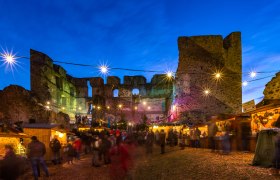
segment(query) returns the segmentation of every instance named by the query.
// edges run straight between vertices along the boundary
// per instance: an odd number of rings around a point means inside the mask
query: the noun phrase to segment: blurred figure
[[[181,148],[182,151],[185,147],[186,136],[183,132],[183,130],[181,130],[179,136],[179,141],[180,143],[179,144]]]
[[[159,132],[160,131],[156,130],[155,135],[155,140],[157,145],[159,145]]]
[[[108,138],[111,143],[111,145],[112,147],[116,145],[116,139],[114,135],[112,134],[111,133],[109,138]]]
[[[60,142],[57,138],[57,136],[54,136],[54,137],[50,143],[50,145],[49,145],[52,152],[52,161],[54,165],[59,164],[61,164],[61,158],[60,154],[61,144]]]
[[[164,154],[165,152],[165,147],[166,139],[166,135],[163,129],[162,129],[159,135],[159,141],[161,148],[161,154]]]
[[[172,147],[174,146],[174,136],[173,129],[171,129],[170,131],[169,129],[167,140],[168,138],[168,142],[171,148]]]
[[[154,134],[152,130],[150,130],[147,135],[146,142],[146,153],[148,154],[152,154],[153,150],[154,138]]]
[[[173,138],[174,140],[173,141],[175,146],[179,145],[178,144],[178,137],[179,135],[177,130],[175,128],[175,131],[173,133]]]
[[[5,145],[5,155],[3,159],[3,160],[0,161],[0,179],[7,180],[15,180],[22,174],[24,166],[23,162],[18,158],[14,152],[13,148],[9,145]]]
[[[73,164],[73,159],[75,156],[75,150],[70,142],[67,144],[67,152],[66,150],[67,158],[67,163],[70,164],[70,163]]]
[[[43,170],[48,178],[49,176],[49,174],[48,169],[46,165],[45,161],[43,157],[44,156],[46,152],[46,148],[44,144],[38,140],[36,136],[32,136],[31,139],[32,139],[31,143],[28,144],[27,155],[27,156],[31,161],[34,178],[36,180],[38,179],[38,168],[39,164],[42,166]]]
[[[102,142],[100,138],[99,140],[99,138],[97,135],[95,138],[93,150],[92,166],[99,167],[100,167],[101,163],[100,162],[100,147]]]
[[[208,139],[210,148],[213,153],[216,149],[215,140],[215,136],[218,130],[218,128],[215,122],[214,123],[213,121],[209,123],[208,126]]]
[[[190,145],[191,147],[195,147],[195,134],[193,130],[190,130]]]
[[[245,152],[249,151],[249,147],[248,146],[249,142],[249,138],[251,130],[250,125],[247,123],[245,122],[241,124],[241,131],[242,147],[242,151],[246,151]]]
[[[73,146],[75,150],[76,159],[78,159],[79,161],[80,157],[80,153],[82,148],[82,144],[80,138],[76,137],[76,138],[73,143]]]
[[[224,144],[222,144],[223,150],[223,154],[229,154],[230,152],[231,145],[230,144],[230,134],[229,136],[230,131],[228,127],[225,128],[225,132],[224,134],[222,143]]]
[[[117,150],[119,150],[120,144],[122,141],[122,137],[119,131],[116,131],[116,142]],[[118,132],[118,133],[117,134],[117,132]]]
[[[104,160],[104,164],[110,164],[111,160],[110,157],[110,153],[111,143],[108,137],[108,135],[104,135],[103,139],[102,140],[101,147],[100,152],[101,150],[101,156],[102,156]]]
[[[187,147],[191,147],[191,138],[189,133],[186,133],[186,145]]]
[[[91,138],[87,133],[84,137],[84,141],[83,139],[85,147],[84,150],[85,154],[87,154],[91,152]]]
[[[126,142],[121,142],[119,146],[119,150],[117,150],[117,147],[113,148],[111,152],[112,160],[112,164],[110,167],[110,173],[111,179],[118,180],[128,179],[132,179],[130,175],[129,171],[133,166],[133,161],[132,156],[134,149],[134,147],[130,139],[129,138],[124,141]]]
[[[194,147],[196,148],[200,148],[200,138],[201,132],[198,128],[197,126],[194,132]]]

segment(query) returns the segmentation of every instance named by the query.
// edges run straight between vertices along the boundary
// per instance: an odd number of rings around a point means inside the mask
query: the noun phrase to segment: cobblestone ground
[[[185,179],[280,179],[280,177],[269,176],[269,169],[251,166],[250,164],[253,158],[253,154],[251,153],[234,152],[229,155],[221,155],[217,153],[211,153],[210,150],[204,149],[198,149],[188,148],[181,150],[177,147],[167,148],[167,152],[163,155],[159,154],[160,150],[155,146],[153,155],[145,156],[144,150],[142,147],[138,147],[134,154],[134,167],[131,171],[132,179],[147,180],[151,179],[155,180],[176,179],[174,180]],[[76,179],[80,180],[89,179],[98,179],[96,180],[110,179],[109,173],[110,165],[97,168],[91,166],[91,155],[86,155],[80,160],[75,161],[73,165],[64,164],[57,166],[49,166],[50,176],[48,180],[57,180]],[[32,174],[29,172],[20,179],[32,179]],[[42,177],[40,179],[48,179],[46,178]]]

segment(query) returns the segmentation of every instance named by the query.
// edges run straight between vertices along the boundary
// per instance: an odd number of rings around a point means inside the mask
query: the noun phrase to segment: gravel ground
[[[200,149],[188,148],[181,150],[177,147],[170,148],[168,147],[165,154],[161,155],[158,147],[155,147],[153,155],[146,156],[142,147],[138,147],[133,154],[134,160],[134,167],[131,171],[132,179],[141,180],[147,180],[151,179],[155,180],[176,179],[174,180],[185,179],[261,179],[280,179],[280,177],[269,176],[269,169],[251,166],[250,164],[252,161],[254,154],[250,153],[234,152],[229,155],[221,155],[217,153],[211,153],[210,150],[204,149]],[[49,178],[42,177],[39,179],[58,180],[75,179],[79,180],[98,179],[96,180],[110,179],[110,166],[102,166],[97,168],[91,166],[91,155],[86,155],[80,160],[75,161],[73,165],[66,164],[54,166],[49,166],[50,176]],[[32,174],[29,172],[19,179],[21,180],[28,179],[32,179]],[[43,172],[40,173],[44,176]]]
[[[211,153],[210,150],[205,149],[201,149],[187,148],[184,150],[180,150],[176,147],[172,149],[170,147],[166,154],[162,155],[158,154],[153,155],[153,157],[148,160],[144,161],[139,161],[133,173],[134,175],[134,179],[146,179],[144,180],[153,179],[158,179],[162,180],[169,179],[177,179],[175,180],[184,179],[280,179],[279,177],[269,176],[269,169],[251,166],[251,164],[254,154],[250,153],[234,152],[229,155],[223,155],[216,153]]]

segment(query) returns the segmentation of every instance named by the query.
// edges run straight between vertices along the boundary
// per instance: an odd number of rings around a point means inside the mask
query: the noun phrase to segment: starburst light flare
[[[171,79],[172,78],[174,77],[174,73],[171,71],[167,71],[166,74],[167,78]]]
[[[0,53],[1,60],[3,63],[3,64],[6,68],[6,70],[9,69],[13,72],[13,71],[16,66],[17,65],[18,65],[16,54],[14,54],[12,50],[10,51],[2,49],[3,53]]]
[[[247,86],[248,84],[248,82],[247,81],[243,81],[242,84],[242,86]]]
[[[250,72],[250,77],[252,78],[256,77],[257,73],[255,71],[251,71],[253,72]]]
[[[105,76],[109,73],[109,69],[108,65],[104,64],[101,65],[97,68],[99,68],[99,72],[103,75]]]

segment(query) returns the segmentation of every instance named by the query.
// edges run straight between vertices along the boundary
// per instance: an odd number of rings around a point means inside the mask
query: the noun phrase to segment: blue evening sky
[[[29,49],[31,48],[45,53],[55,60],[97,65],[104,62],[113,67],[118,67],[151,70],[160,70],[164,71],[168,69],[176,70],[178,59],[177,40],[178,36],[185,36],[219,34],[225,36],[234,31],[242,31],[243,59],[243,80],[250,80],[249,76],[245,73],[251,70],[266,71],[280,70],[280,12],[280,0],[256,0],[252,1],[240,0],[231,1],[227,0],[204,1],[200,0],[137,0],[81,0],[77,1],[65,0],[34,1],[26,0],[0,0],[0,46],[4,49],[12,49],[20,56],[29,56]],[[29,60],[19,59],[20,65],[13,72],[0,64],[0,90],[11,84],[18,84],[30,90]],[[253,99],[260,101],[265,84],[272,78],[268,78],[247,84],[249,85],[243,88],[243,102]],[[74,66],[62,65],[70,75],[77,77],[85,77],[98,76],[98,70],[94,68],[82,68]],[[121,77],[125,75],[145,75],[149,81],[153,73],[145,73],[121,71],[110,71],[110,75],[116,75]],[[258,78],[274,75],[275,73],[258,74]]]

